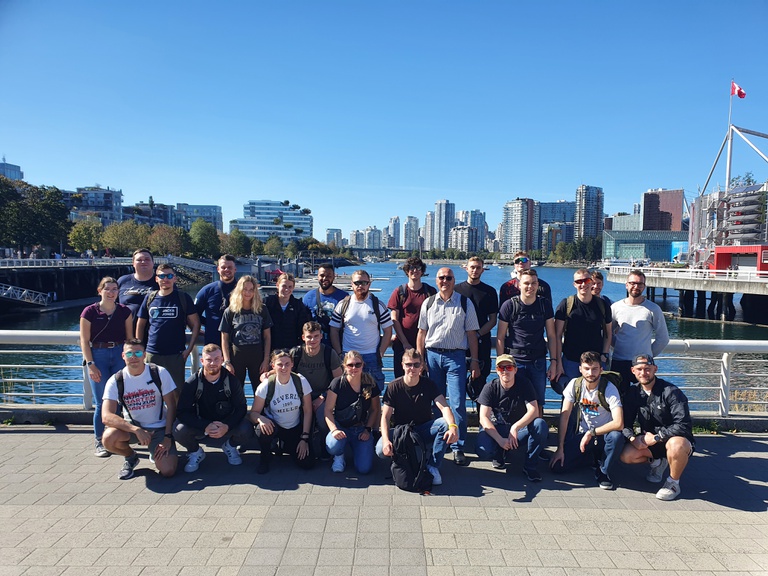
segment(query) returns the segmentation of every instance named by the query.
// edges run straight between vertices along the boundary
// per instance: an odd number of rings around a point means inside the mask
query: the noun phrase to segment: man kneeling
[[[476,451],[479,457],[486,460],[491,459],[494,468],[505,468],[506,458],[510,451],[518,448],[520,444],[527,443],[525,463],[523,469],[525,475],[531,482],[540,482],[541,476],[537,469],[538,456],[545,445],[548,433],[548,426],[542,418],[537,417],[539,412],[536,394],[529,379],[522,375],[516,375],[517,367],[513,355],[502,354],[496,360],[496,370],[498,377],[484,387],[478,399],[480,406],[480,421],[481,429],[478,434]]]
[[[172,430],[176,411],[176,386],[169,372],[163,368],[152,364],[145,364],[145,350],[140,340],[134,339],[125,342],[122,355],[127,367],[109,378],[105,388],[102,407],[102,420],[106,428],[102,441],[108,451],[125,457],[125,463],[117,476],[123,481],[134,477],[134,468],[138,465],[139,457],[130,444],[138,444],[149,448],[150,460],[154,459],[154,464],[163,477],[172,477],[176,471],[178,459]],[[127,419],[117,414],[119,402],[123,408]]]
[[[657,499],[666,501],[673,500],[680,495],[679,480],[694,450],[694,440],[687,396],[678,388],[665,380],[655,378],[657,367],[651,355],[642,354],[633,358],[631,370],[640,385],[631,387],[624,400],[624,434],[628,441],[621,454],[621,461],[628,464],[638,464],[650,462],[650,471],[646,478],[649,482],[660,483],[664,480],[664,473],[669,465],[669,474],[663,486],[656,494]],[[636,420],[640,426],[640,433],[636,435],[633,427]]]
[[[230,465],[239,465],[243,462],[237,450],[237,445],[246,445],[255,436],[253,426],[247,416],[247,403],[242,384],[236,377],[222,368],[223,356],[221,349],[218,345],[211,343],[203,347],[202,360],[202,368],[194,375],[186,380],[179,399],[178,410],[178,422],[176,426],[176,439],[188,452],[188,461],[184,469],[188,474],[197,471],[200,463],[206,456],[198,441],[206,437],[218,441],[224,440],[221,446]]]

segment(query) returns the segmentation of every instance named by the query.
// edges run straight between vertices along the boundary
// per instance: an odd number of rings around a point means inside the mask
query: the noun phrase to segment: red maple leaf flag
[[[745,98],[746,94],[746,92],[737,84],[733,81],[732,80],[731,87],[731,96],[736,95],[740,98]]]

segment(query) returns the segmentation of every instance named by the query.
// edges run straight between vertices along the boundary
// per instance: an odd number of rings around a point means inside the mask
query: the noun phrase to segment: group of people
[[[352,294],[334,286],[335,270],[330,264],[318,269],[318,287],[299,299],[292,295],[296,280],[288,273],[277,278],[277,292],[262,301],[257,280],[247,275],[236,279],[235,257],[223,255],[217,263],[219,279],[200,289],[195,300],[175,288],[176,274],[167,263],[154,268],[151,253],[140,249],[133,256],[135,272],[117,279],[104,277],[99,286],[100,301],[86,308],[81,317],[81,341],[96,404],[94,427],[97,456],[124,455],[120,478],[131,478],[139,459],[130,444],[146,445],[159,472],[166,477],[177,472],[177,443],[188,451],[184,471],[195,473],[206,456],[200,442],[218,444],[231,465],[240,465],[245,451],[259,448],[258,474],[268,473],[275,454],[288,453],[300,468],[312,468],[317,458],[330,460],[333,472],[344,472],[348,453],[358,474],[371,471],[375,454],[385,459],[394,455],[393,430],[407,423],[429,448],[427,467],[435,486],[441,483],[440,465],[449,450],[456,465],[467,466],[467,397],[478,404],[480,425],[474,452],[497,468],[506,468],[512,451],[524,446],[523,472],[530,482],[540,481],[539,462],[547,458],[552,472],[565,472],[585,463],[594,466],[597,485],[610,490],[615,462],[651,464],[647,480],[663,484],[656,497],[668,501],[680,495],[679,479],[695,446],[686,396],[673,384],[656,378],[655,358],[670,341],[660,307],[644,298],[645,278],[641,270],[632,271],[626,280],[627,297],[613,304],[601,294],[603,275],[581,268],[574,273],[574,292],[553,308],[550,286],[537,275],[526,252],[515,253],[513,278],[497,290],[481,281],[485,262],[474,256],[465,265],[467,280],[459,283],[451,267],[438,269],[435,288],[422,281],[427,267],[419,258],[409,258],[402,267],[408,281],[394,290],[386,303],[370,292],[371,278],[364,269],[352,273]],[[563,398],[555,453],[547,452],[548,427],[542,417],[547,382]],[[205,341],[200,371],[185,379],[184,366],[201,330]],[[395,379],[387,383],[382,369],[384,353],[392,346]],[[253,389],[251,408],[244,389],[247,376]],[[492,348],[496,348],[495,377],[490,382]]]

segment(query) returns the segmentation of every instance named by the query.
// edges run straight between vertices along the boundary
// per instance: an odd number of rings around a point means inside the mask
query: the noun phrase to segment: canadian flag
[[[746,94],[746,93],[739,85],[732,81],[731,88],[731,96],[736,95],[740,98],[745,98]]]

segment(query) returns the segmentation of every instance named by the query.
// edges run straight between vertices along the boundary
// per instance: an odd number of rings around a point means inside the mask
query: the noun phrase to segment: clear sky
[[[763,32],[768,19],[768,2],[761,0],[551,2],[426,0],[197,1],[0,0],[0,154],[23,169],[28,182],[70,189],[97,184],[123,189],[125,204],[148,200],[222,205],[225,222],[242,216],[242,205],[250,199],[287,199],[313,211],[315,237],[324,240],[326,227],[342,228],[345,238],[351,229],[386,226],[390,216],[417,216],[421,224],[436,200],[446,198],[462,209],[483,209],[492,230],[500,222],[503,203],[517,197],[572,200],[579,184],[602,186],[606,212],[629,211],[647,188],[684,188],[691,198],[704,183],[727,129],[731,78],[747,91],[746,99],[733,99],[733,123],[768,134],[768,79]],[[740,141],[735,145],[733,175],[751,171],[760,182],[768,179],[768,165]],[[712,181],[725,183],[724,159]],[[768,140],[752,138],[761,150],[768,151]]]

